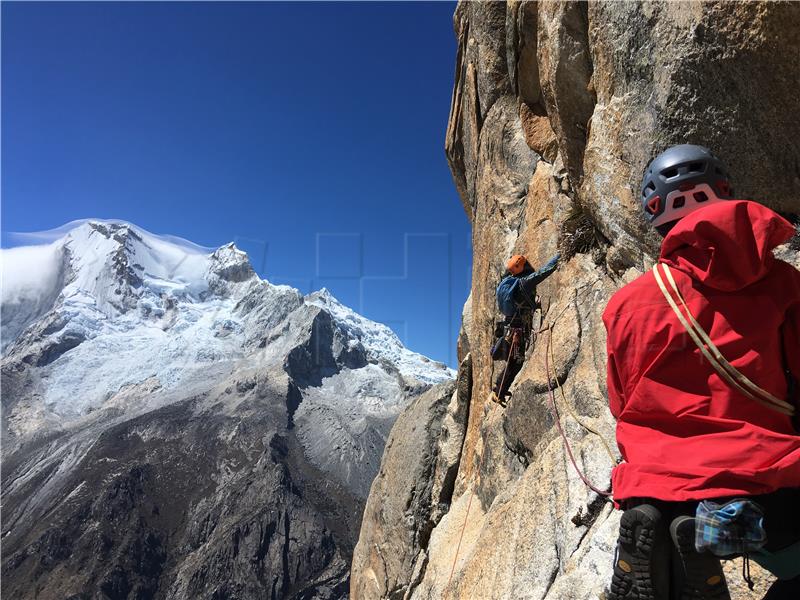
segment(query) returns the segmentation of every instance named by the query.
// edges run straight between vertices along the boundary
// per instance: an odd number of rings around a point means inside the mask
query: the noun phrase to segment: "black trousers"
[[[508,394],[510,386],[522,368],[524,360],[520,360],[513,357],[509,357],[505,366],[498,374],[495,381],[494,392],[502,402]]]
[[[764,526],[767,536],[766,550],[773,552],[780,550],[800,541],[800,488],[784,488],[768,494],[747,497],[759,504],[765,510]],[[660,510],[664,518],[665,527],[668,527],[672,520],[679,516],[685,515],[694,516],[698,501],[682,502],[669,502],[645,498],[625,500],[623,508],[627,509],[642,504],[651,504]],[[800,576],[791,580],[776,581],[765,595],[763,600],[800,600]],[[724,503],[735,497],[714,499],[715,502]]]
[[[771,552],[785,548],[800,540],[800,488],[784,488],[768,494],[747,497],[762,506],[765,514],[764,525],[768,539],[765,549]],[[661,511],[667,525],[676,517],[684,515],[694,516],[698,503],[697,501],[681,502],[668,502],[659,500],[643,498],[637,498],[626,501],[624,505],[625,509],[645,503],[654,505]],[[736,497],[713,499],[718,503],[724,503]]]

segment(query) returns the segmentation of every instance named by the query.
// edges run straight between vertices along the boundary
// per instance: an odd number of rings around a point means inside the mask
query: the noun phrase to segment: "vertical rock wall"
[[[600,488],[607,488],[615,457],[614,424],[606,406],[605,335],[599,316],[612,293],[651,266],[659,244],[639,215],[638,184],[646,162],[671,144],[688,142],[709,145],[729,164],[738,196],[755,199],[783,212],[800,213],[800,130],[799,111],[800,5],[790,3],[610,2],[511,2],[501,3],[460,2],[453,18],[458,44],[454,91],[445,144],[456,187],[473,227],[473,276],[459,340],[461,367],[462,416],[466,423],[455,437],[425,403],[415,402],[391,436],[409,438],[397,428],[404,422],[424,423],[427,453],[390,441],[368,503],[352,570],[352,598],[516,598],[577,600],[602,597],[610,575],[619,514],[581,482],[569,463],[549,409],[548,380],[560,382],[564,395],[557,394],[562,421],[580,466]],[[525,366],[512,386],[513,397],[505,409],[487,401],[495,368],[488,355],[495,317],[494,290],[510,253],[522,253],[539,266],[559,249],[566,258],[557,272],[540,287],[542,331],[528,350]],[[439,454],[459,460],[452,493],[436,500],[426,495],[388,512],[375,510],[387,497],[429,485]],[[755,593],[749,594],[731,562],[730,585],[735,598],[758,598],[769,578],[760,573]],[[591,433],[566,411],[569,405],[581,422],[600,434]],[[797,253],[786,249],[784,257],[797,262]]]

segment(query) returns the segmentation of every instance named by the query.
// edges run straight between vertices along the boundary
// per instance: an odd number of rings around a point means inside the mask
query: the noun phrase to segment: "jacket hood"
[[[723,291],[734,291],[744,288],[765,276],[771,270],[774,260],[772,250],[792,237],[796,232],[794,227],[786,220],[770,209],[755,202],[743,200],[734,200],[713,204],[693,212],[679,221],[663,240],[660,257],[661,261],[688,274],[705,285]]]

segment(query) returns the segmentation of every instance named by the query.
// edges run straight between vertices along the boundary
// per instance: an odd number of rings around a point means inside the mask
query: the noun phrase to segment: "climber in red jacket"
[[[607,380],[610,408],[617,421],[617,440],[623,461],[612,473],[614,500],[624,509],[610,599],[730,598],[717,555],[704,551],[709,534],[718,544],[717,526],[729,527],[726,519],[751,509],[753,536],[733,546],[728,528],[722,535],[730,542],[722,554],[749,556],[781,577],[765,598],[800,598],[800,435],[796,429],[798,404],[793,395],[794,381],[800,374],[800,271],[773,256],[772,250],[795,235],[795,228],[777,213],[755,202],[734,199],[725,166],[706,148],[690,145],[674,146],[653,160],[645,174],[641,195],[646,217],[664,238],[656,267],[616,292],[602,315],[607,331]]]

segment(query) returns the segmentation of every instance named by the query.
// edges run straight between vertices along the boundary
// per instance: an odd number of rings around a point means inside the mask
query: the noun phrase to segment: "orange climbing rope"
[[[610,490],[601,490],[595,486],[591,482],[578,466],[568,439],[561,423],[556,402],[555,393],[551,383],[550,360],[552,356],[552,325],[543,327],[533,334],[535,340],[536,334],[548,331],[548,340],[545,349],[545,368],[551,408],[556,425],[562,439],[566,452],[575,471],[586,486],[600,496],[607,499],[612,499],[612,494]],[[468,502],[463,524],[460,532],[455,554],[446,587],[450,586],[458,559],[471,508],[472,501],[475,494],[471,494]],[[617,462],[612,453],[607,442],[599,432],[585,425],[573,413],[573,416],[580,425],[589,431],[599,436],[613,462]],[[509,358],[513,355],[516,346],[519,342],[519,336],[515,334],[512,339],[509,351]],[[477,472],[480,477],[486,452],[484,451],[481,455],[478,465]],[[508,372],[509,363],[507,360],[501,381],[500,390],[503,386]],[[563,391],[556,377],[552,377],[563,397]]]
[[[469,499],[456,550],[450,573],[448,578],[447,587],[450,585],[457,562],[466,526],[471,508],[472,501],[475,494],[471,494]],[[509,360],[513,354],[515,347],[519,342],[519,336],[516,334],[512,336],[512,341],[509,350]],[[507,361],[501,380],[500,390],[502,390],[503,385],[508,372],[509,361]],[[486,452],[481,453],[477,471],[479,477],[481,473],[483,462]]]

